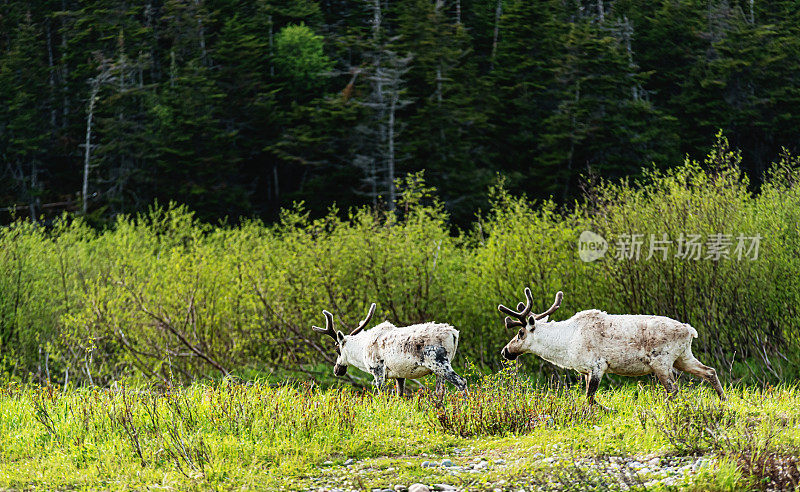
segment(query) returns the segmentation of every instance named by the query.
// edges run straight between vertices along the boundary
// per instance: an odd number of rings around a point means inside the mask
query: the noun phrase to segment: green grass
[[[601,390],[597,398],[614,412],[588,409],[579,389],[534,388],[506,371],[473,384],[468,394],[449,393],[441,397],[425,389],[404,398],[345,389],[322,389],[309,385],[272,386],[265,383],[240,384],[229,381],[163,391],[120,385],[107,389],[58,389],[8,384],[0,390],[0,489],[129,489],[133,488],[218,489],[307,489],[338,484],[354,490],[414,483],[448,483],[473,490],[542,485],[555,481],[570,489],[606,489],[616,483],[603,473],[583,470],[573,462],[583,460],[606,462],[613,457],[647,458],[706,455],[714,459],[675,487],[702,490],[738,490],[778,484],[784,488],[796,481],[800,438],[800,392],[796,387],[728,388],[729,401],[721,404],[707,387],[686,384],[672,401],[653,383]],[[452,475],[441,468],[421,468],[421,462],[447,456],[460,466],[483,458],[490,463],[486,473]],[[646,480],[633,481],[633,488],[645,489]],[[349,457],[357,461],[349,469],[341,466]],[[494,466],[495,459],[505,459],[505,466]]]

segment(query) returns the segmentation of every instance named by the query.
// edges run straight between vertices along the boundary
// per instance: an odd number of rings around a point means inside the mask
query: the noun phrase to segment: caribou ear
[[[344,343],[345,337],[344,333],[342,331],[338,331],[337,334],[337,341],[340,345]]]

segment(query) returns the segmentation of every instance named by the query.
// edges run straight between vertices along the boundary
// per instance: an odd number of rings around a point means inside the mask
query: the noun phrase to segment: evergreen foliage
[[[255,217],[274,222],[281,208],[301,199],[318,216],[333,202],[346,206],[375,203],[391,209],[396,199],[393,178],[424,169],[455,223],[465,227],[487,204],[486,190],[496,174],[504,175],[511,191],[568,204],[579,195],[581,175],[615,178],[639,175],[653,164],[666,169],[686,156],[701,158],[720,128],[743,154],[743,165],[755,189],[783,147],[797,153],[800,121],[800,8],[797,2],[663,0],[547,1],[499,0],[400,0],[396,2],[292,0],[150,0],[134,4],[113,0],[35,0],[0,4],[0,176],[0,222],[8,223],[13,214],[54,218],[64,210],[81,211],[84,201],[92,223],[111,224],[116,214],[141,212],[156,200],[186,203],[204,219]]]

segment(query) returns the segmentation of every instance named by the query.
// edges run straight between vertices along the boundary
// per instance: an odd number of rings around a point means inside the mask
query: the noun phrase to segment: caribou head
[[[334,328],[333,316],[328,310],[322,310],[326,320],[326,325],[324,329],[316,326],[311,326],[314,331],[328,335],[335,341],[335,349],[337,353],[337,359],[333,369],[334,375],[340,377],[346,374],[349,363],[347,359],[347,353],[344,348],[349,339],[359,334],[371,319],[376,309],[376,304],[372,303],[366,318],[360,322],[356,328],[348,335]]]
[[[538,314],[531,314],[533,302],[533,297],[530,289],[526,287],[525,289],[526,305],[520,302],[517,306],[517,312],[501,304],[498,306],[498,310],[507,315],[504,321],[506,328],[511,328],[520,327],[517,335],[501,350],[501,355],[508,360],[514,360],[520,355],[524,353],[530,352],[529,347],[532,343],[533,336],[537,322],[546,322],[548,317],[559,308],[563,297],[563,292],[558,291],[553,304],[549,309],[542,313]]]

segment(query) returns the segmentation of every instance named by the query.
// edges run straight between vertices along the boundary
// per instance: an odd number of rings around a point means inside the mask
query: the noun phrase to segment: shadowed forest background
[[[614,178],[636,175],[653,163],[661,169],[681,163],[685,155],[702,160],[720,128],[743,156],[743,166],[755,185],[782,148],[797,152],[800,120],[800,3],[796,1],[672,0],[664,1],[388,0],[150,0],[145,2],[48,0],[0,4],[0,206],[0,221],[9,222],[13,205],[17,216],[54,217],[64,210],[81,211],[84,193],[91,223],[108,224],[116,214],[143,211],[155,201],[184,203],[205,221],[246,216],[276,221],[280,208],[302,199],[310,210],[322,214],[333,201],[343,209],[362,204],[394,205],[393,178],[424,169],[456,225],[468,226],[478,208],[487,208],[487,190],[498,172],[506,177],[509,190],[565,203],[580,195],[580,175]]]
[[[459,366],[470,360],[483,371],[500,367],[499,350],[513,334],[503,330],[497,303],[515,304],[529,285],[543,310],[559,289],[566,293],[557,320],[584,309],[667,315],[692,324],[701,334],[694,351],[729,381],[771,382],[797,377],[800,292],[800,177],[796,155],[800,139],[800,1],[727,1],[329,0],[206,0],[129,2],[62,0],[0,3],[0,164],[0,350],[0,372],[11,379],[101,384],[132,375],[165,383],[226,375],[329,378],[334,350],[310,330],[326,307],[346,329],[377,301],[379,318],[403,324],[432,320],[450,322],[462,331]],[[584,263],[577,258],[578,236],[587,229],[612,239],[626,233],[655,234],[675,242],[685,234],[761,236],[758,260],[613,259]],[[558,373],[532,356],[524,361],[544,377]]]

